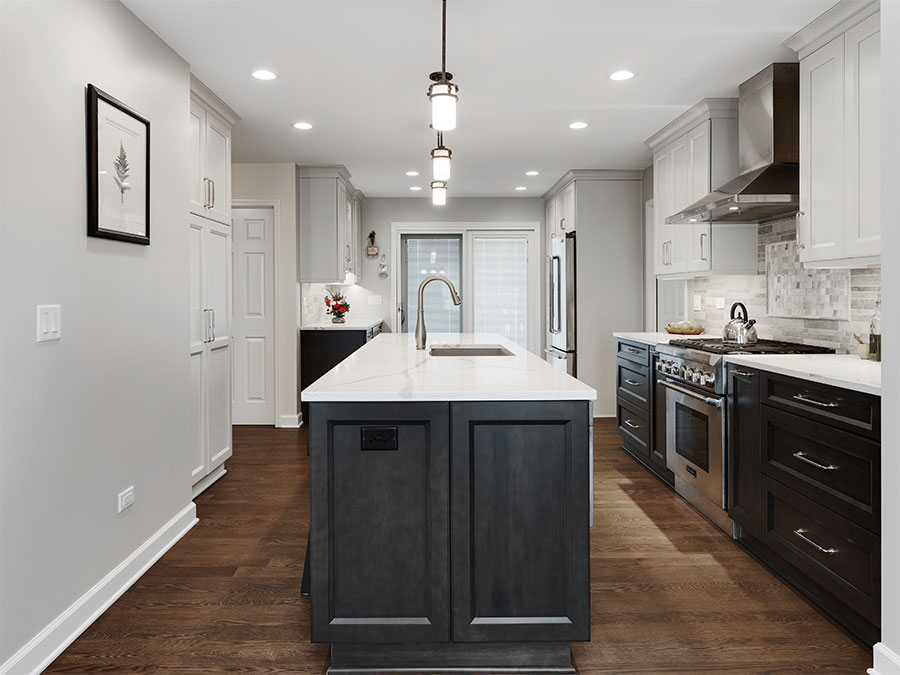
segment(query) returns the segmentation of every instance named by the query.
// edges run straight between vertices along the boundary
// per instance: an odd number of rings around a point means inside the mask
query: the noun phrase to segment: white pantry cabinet
[[[327,283],[344,283],[355,280],[347,275],[358,274],[360,235],[359,209],[358,203],[364,196],[349,183],[349,174],[343,166],[300,166],[297,170],[299,209],[299,227],[300,279],[304,282]]]
[[[738,171],[737,132],[737,99],[707,99],[702,101],[646,141],[653,152],[654,214],[653,241],[646,243],[654,249],[654,271],[658,277],[689,277],[708,274],[755,274],[757,269],[756,223],[713,223],[703,222],[666,225],[666,218],[683,210],[735,176]]]
[[[852,267],[880,262],[881,249],[880,120],[880,14],[877,2],[867,5],[835,26],[833,13],[830,20],[818,20],[786,42],[800,54],[800,150],[800,211],[797,216],[797,237],[801,260],[808,267]]]
[[[189,146],[190,158],[190,213],[210,219],[227,225],[231,225],[231,127],[240,117],[198,80],[191,75],[190,136]]]
[[[224,474],[224,462],[232,455],[232,348],[231,325],[231,276],[232,272],[231,227],[192,214],[189,219],[190,283],[190,367],[192,390],[191,482],[194,497]]]

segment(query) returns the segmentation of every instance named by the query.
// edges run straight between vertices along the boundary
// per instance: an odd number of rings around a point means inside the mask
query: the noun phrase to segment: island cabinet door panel
[[[453,641],[585,641],[590,639],[589,574],[589,406],[587,402],[451,403],[451,530],[452,636]]]
[[[449,407],[447,403],[312,403],[310,440],[311,482],[311,589],[313,642],[440,642],[449,640],[449,570],[448,566],[449,464]]]

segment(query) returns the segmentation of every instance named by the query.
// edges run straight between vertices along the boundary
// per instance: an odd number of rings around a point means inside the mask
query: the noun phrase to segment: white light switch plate
[[[373,306],[378,306],[382,305],[382,295],[368,295],[368,305]]]
[[[61,305],[37,305],[37,315],[36,338],[37,342],[59,341],[61,337]]]
[[[719,309],[724,309],[725,307],[725,299],[721,297],[717,297],[719,298],[716,298],[716,308]]]
[[[697,294],[693,295],[693,310],[702,310],[702,296]]]

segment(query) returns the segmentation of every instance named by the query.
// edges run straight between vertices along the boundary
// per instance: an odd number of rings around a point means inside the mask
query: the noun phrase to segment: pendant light
[[[446,0],[442,0],[442,66],[441,71],[431,73],[429,77],[435,83],[430,85],[427,92],[432,104],[432,127],[437,131],[445,131],[455,129],[456,125],[456,105],[458,98],[458,86],[451,82],[453,75],[446,71]]]
[[[447,196],[447,182],[436,180],[431,182],[432,196],[432,204],[438,206],[442,206],[446,204]]]
[[[433,171],[433,180],[445,182],[450,180],[451,161],[452,151],[443,145],[443,136],[442,132],[437,132],[437,146],[431,152]]]

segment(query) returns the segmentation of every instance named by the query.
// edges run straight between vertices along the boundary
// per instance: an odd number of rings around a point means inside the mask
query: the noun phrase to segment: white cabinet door
[[[800,210],[797,221],[801,261],[807,262],[843,258],[845,254],[844,155],[844,36],[839,36],[800,62],[800,104],[801,124],[800,147]]]
[[[203,262],[204,226],[196,221],[189,224],[189,235],[190,277],[189,284],[190,330],[191,422],[190,459],[191,465],[191,484],[195,483],[208,473],[208,456],[206,444],[206,424],[204,400],[204,387],[207,329],[204,296],[204,266]]]
[[[576,231],[575,208],[575,183],[573,183],[562,190],[558,198],[558,209],[557,218],[559,222],[559,230],[565,232]]]
[[[688,267],[688,271],[696,272],[707,271],[711,270],[711,227],[709,223],[698,222],[690,225],[682,226],[690,236],[689,244]]]
[[[881,254],[881,200],[880,77],[880,14],[876,13],[847,31],[844,36],[846,101],[845,113],[846,133],[845,155],[846,159],[845,203],[846,211],[846,256],[851,257],[877,256]]]
[[[711,190],[710,177],[711,166],[710,121],[706,121],[687,133],[687,142],[690,158],[690,203],[696,202],[709,194]]]
[[[205,215],[208,196],[205,170],[206,146],[206,111],[197,101],[191,100],[190,105],[190,138],[189,142],[190,164],[190,212],[201,216]]]
[[[231,158],[231,130],[229,125],[214,113],[208,110],[207,115],[207,162],[206,175],[210,182],[210,198],[207,216],[218,222],[231,225],[231,196],[230,192]]]
[[[669,209],[663,216],[663,220],[684,209],[692,203],[691,180],[690,172],[691,160],[687,134],[672,143],[668,146],[670,181],[670,196]],[[688,271],[688,262],[691,245],[691,228],[687,225],[670,225],[669,236],[672,241],[670,257],[670,262],[668,268],[669,273],[682,273]]]
[[[206,402],[209,469],[213,469],[231,454],[231,422],[232,394],[231,373],[232,367],[230,318],[231,312],[231,276],[232,264],[230,228],[214,223],[208,223],[205,247],[205,259],[206,305],[211,311],[211,340],[208,344],[206,371]]]
[[[663,149],[654,153],[653,171],[654,195],[654,216],[655,274],[660,275],[668,274],[670,270],[671,249],[673,244],[671,234],[672,226],[664,224],[665,218],[670,209],[671,203],[670,197],[669,156],[667,150]]]

